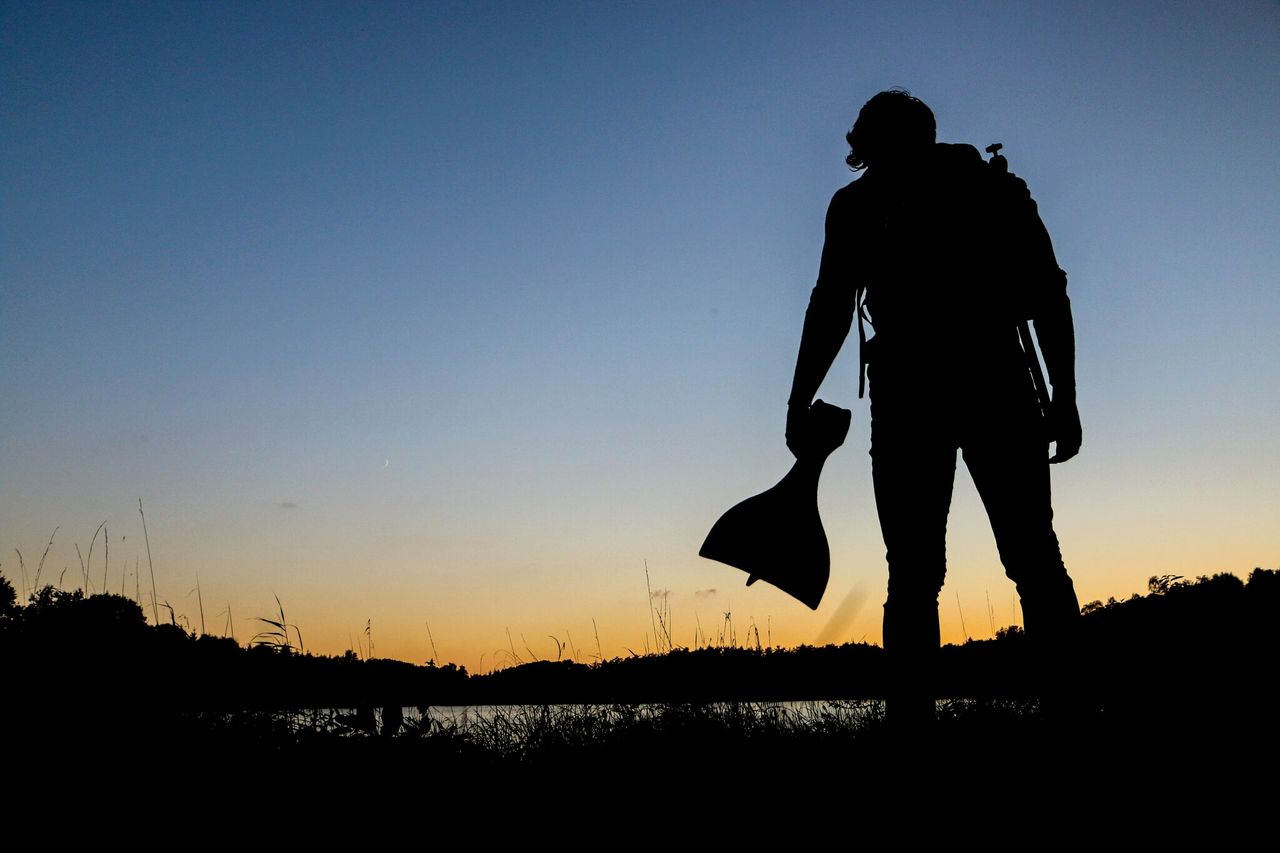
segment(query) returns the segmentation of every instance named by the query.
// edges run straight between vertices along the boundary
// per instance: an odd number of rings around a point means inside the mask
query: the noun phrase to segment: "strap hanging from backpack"
[[[855,312],[857,316],[859,340],[859,367],[858,398],[862,399],[864,395],[868,360],[867,345],[867,338],[865,330],[865,323],[874,326],[866,315],[865,302],[866,289],[862,286],[858,286],[855,291]]]

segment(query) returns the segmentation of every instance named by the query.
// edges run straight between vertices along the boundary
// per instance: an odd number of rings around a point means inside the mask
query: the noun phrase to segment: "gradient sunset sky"
[[[882,88],[905,86],[934,108],[942,141],[1004,144],[1012,168],[1029,182],[1069,280],[1077,328],[1083,453],[1053,472],[1057,530],[1082,602],[1141,591],[1152,574],[1198,575],[1280,565],[1280,8],[1276,3],[30,3],[0,2],[0,570],[21,589],[57,526],[41,582],[83,583],[79,556],[105,518],[110,561],[99,535],[88,570],[91,590],[140,591],[150,614],[150,581],[137,499],[145,504],[158,596],[199,628],[198,575],[208,631],[249,639],[280,600],[311,651],[341,653],[371,624],[377,654],[420,662],[434,656],[483,670],[533,656],[613,657],[653,646],[646,580],[669,607],[677,645],[716,635],[729,611],[740,642],[753,624],[774,644],[878,640],[887,570],[871,491],[867,404],[856,399],[856,340],[850,341],[818,396],[855,410],[852,433],[825,470],[820,502],[833,552],[832,584],[818,612],[697,553],[705,532],[728,506],[775,483],[792,462],[783,440],[785,405],[830,194],[850,180],[843,137],[862,103]],[[941,596],[944,640],[981,637],[1020,618],[978,498],[961,464],[950,522],[948,583]]]

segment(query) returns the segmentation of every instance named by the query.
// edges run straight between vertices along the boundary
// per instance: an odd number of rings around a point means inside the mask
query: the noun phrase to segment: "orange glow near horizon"
[[[469,672],[482,673],[533,660],[571,660],[586,663],[667,649],[666,635],[660,624],[655,642],[651,617],[643,608],[643,588],[634,603],[601,608],[595,617],[565,613],[556,617],[517,615],[507,625],[485,620],[480,613],[454,612],[430,620],[387,613],[370,619],[369,636],[363,623],[336,629],[319,621],[300,624],[309,652],[336,655],[352,648],[367,656],[371,634],[373,656],[421,664],[431,659],[466,667]],[[786,647],[851,642],[881,643],[880,619],[883,588],[859,582],[843,592],[832,588],[819,611],[813,612],[776,591],[723,585],[710,598],[672,591],[669,600],[671,643],[677,647],[728,645],[733,637],[739,647],[755,647],[757,630],[761,646]],[[988,590],[956,583],[948,584],[940,597],[940,624],[943,644],[991,638],[996,630],[1021,623],[1021,612],[1011,585],[1006,579],[1001,587]],[[1160,574],[1178,574],[1191,578],[1227,570],[1166,562],[1133,572],[1117,583],[1076,582],[1080,604],[1113,598],[1120,600],[1147,592],[1147,577]],[[726,567],[726,579],[740,585],[743,579]],[[1245,579],[1252,567],[1230,572]],[[241,623],[236,638],[246,641]]]

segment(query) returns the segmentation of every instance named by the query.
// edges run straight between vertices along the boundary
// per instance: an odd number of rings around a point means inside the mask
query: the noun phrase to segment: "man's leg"
[[[938,598],[946,573],[945,535],[956,462],[956,448],[946,437],[927,428],[919,419],[889,417],[873,406],[871,455],[877,510],[885,544],[889,573],[883,637],[890,664],[889,713],[891,720],[908,724],[933,718],[935,699],[935,670],[939,644]]]
[[[987,511],[1006,574],[1015,582],[1020,596],[1028,639],[1036,649],[1044,679],[1041,687],[1045,694],[1058,696],[1079,689],[1073,664],[1080,614],[1078,601],[1053,528],[1047,444],[1035,438],[1034,430],[996,428],[964,442],[964,458]]]

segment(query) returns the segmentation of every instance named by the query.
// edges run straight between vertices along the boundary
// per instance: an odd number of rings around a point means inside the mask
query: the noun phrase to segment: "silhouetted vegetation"
[[[483,675],[469,675],[464,667],[361,658],[350,650],[339,657],[301,653],[291,643],[240,645],[230,639],[190,633],[176,624],[149,625],[139,605],[123,596],[42,587],[20,606],[8,581],[0,577],[0,645],[13,677],[46,702],[79,704],[101,694],[147,707],[189,711],[532,703],[689,702],[869,698],[882,695],[884,658],[880,647],[864,644],[795,648],[731,647],[677,648],[660,655],[637,655],[588,664],[569,661],[534,661]],[[1273,626],[1280,613],[1280,573],[1256,568],[1245,583],[1230,573],[1190,580],[1171,576],[1151,578],[1148,594],[1084,605],[1081,685],[1104,698],[1133,693],[1166,695],[1194,690],[1247,695],[1262,680],[1248,677],[1276,659],[1277,639]],[[952,697],[1027,696],[1034,690],[1026,675],[1032,664],[1024,633],[1016,627],[999,630],[995,638],[944,647],[940,693]]]
[[[318,762],[384,760],[482,772],[497,766],[563,764],[600,767],[624,758],[644,762],[658,752],[742,767],[745,746],[752,761],[885,757],[882,732],[883,649],[865,644],[793,648],[700,648],[596,662],[538,661],[479,676],[455,666],[299,653],[291,644],[241,646],[230,639],[194,635],[175,624],[151,625],[132,599],[42,587],[21,605],[8,582],[0,577],[0,650],[13,698],[0,709],[4,730],[52,755],[61,749],[82,758],[103,751],[192,748],[205,755],[260,760],[260,751]],[[1270,694],[1280,641],[1274,626],[1280,611],[1280,572],[1256,569],[1245,582],[1227,573],[1190,580],[1169,576],[1152,578],[1146,595],[1085,605],[1079,672],[1081,704],[1093,713],[1080,719],[1079,737],[1159,745],[1191,725],[1242,747],[1275,749]],[[941,716],[938,738],[960,751],[971,737],[1017,749],[1036,731],[1033,660],[1023,631],[1009,627],[992,639],[943,648],[942,693],[955,698]],[[458,716],[430,710],[444,706],[500,706]],[[782,700],[823,700],[783,705]]]

